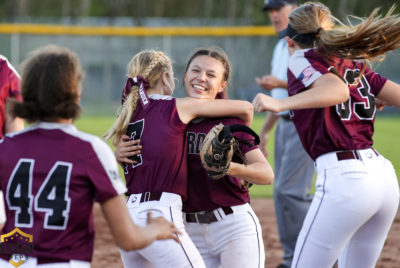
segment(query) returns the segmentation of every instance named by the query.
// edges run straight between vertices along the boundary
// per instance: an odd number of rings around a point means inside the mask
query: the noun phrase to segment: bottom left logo
[[[0,254],[4,254],[11,255],[11,259],[9,261],[13,266],[18,267],[24,263],[27,259],[27,255],[31,255],[34,251],[33,236],[22,231],[18,228],[13,229],[15,230],[1,236],[0,250]]]

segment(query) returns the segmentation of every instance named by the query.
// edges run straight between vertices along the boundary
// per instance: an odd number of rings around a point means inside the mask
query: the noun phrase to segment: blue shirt
[[[289,58],[289,53],[287,47],[287,43],[284,39],[280,39],[275,46],[271,63],[271,74],[275,76],[281,80],[287,81],[287,73]],[[276,99],[283,99],[288,97],[287,89],[283,88],[275,88],[271,90],[271,96]],[[284,112],[278,113],[278,115],[287,114],[290,112],[286,111]]]

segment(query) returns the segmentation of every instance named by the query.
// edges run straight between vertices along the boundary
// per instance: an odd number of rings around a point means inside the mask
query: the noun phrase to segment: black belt
[[[162,193],[163,192],[146,192],[141,194],[140,203],[151,201],[159,201],[161,199]]]
[[[186,213],[186,222],[199,223],[207,224],[215,222],[219,220],[215,214],[215,213],[219,213],[218,210],[219,209],[215,209],[217,210],[204,212],[192,213]],[[227,215],[234,213],[231,207],[221,207],[221,208],[226,216]]]
[[[290,115],[287,113],[285,114],[281,114],[280,117],[285,120],[287,121],[291,121]]]
[[[359,152],[356,150],[347,150],[349,151],[344,151],[336,152],[337,157],[338,161],[345,160],[355,159],[357,160],[361,159]],[[377,151],[375,149],[371,148],[376,155],[377,156],[379,155]]]

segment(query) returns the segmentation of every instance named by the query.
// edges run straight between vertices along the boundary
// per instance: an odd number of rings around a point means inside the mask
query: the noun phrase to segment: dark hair
[[[231,74],[231,65],[229,59],[227,55],[223,49],[217,46],[211,46],[209,47],[199,48],[195,51],[193,52],[188,61],[185,69],[184,74],[186,74],[190,65],[194,58],[198,57],[199,56],[208,56],[213,58],[219,61],[223,64],[224,68],[224,73],[223,77],[224,81],[229,82]],[[225,98],[225,95],[223,91],[222,93],[218,93],[216,98]]]
[[[53,121],[58,118],[69,119],[76,119],[79,115],[81,111],[79,104],[81,82],[83,74],[78,58],[75,53],[66,48],[50,45],[33,51],[30,56],[22,65],[21,91],[24,102],[18,102],[14,101],[11,105],[11,113],[15,116],[23,118],[29,122],[44,121]]]

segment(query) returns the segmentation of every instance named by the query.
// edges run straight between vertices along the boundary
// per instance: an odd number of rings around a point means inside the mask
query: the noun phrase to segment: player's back
[[[182,196],[186,196],[186,157],[184,148],[185,142],[185,131],[186,125],[180,119],[176,107],[175,99],[169,96],[153,94],[149,95],[150,103],[147,108],[138,107],[134,117],[128,127],[128,135],[135,139],[140,139],[143,146],[141,154],[135,158],[136,164],[127,166],[125,174],[129,194],[149,192],[169,192],[178,194]]]
[[[125,187],[120,182],[116,163],[112,153],[106,144],[96,137],[79,131],[73,126],[68,124],[46,123],[40,123],[13,135],[6,136],[0,143],[0,186],[4,193],[5,197],[7,220],[2,233],[7,233],[17,227],[27,234],[33,235],[34,251],[33,255],[39,259],[68,260],[72,259],[90,261],[93,250],[94,230],[92,214],[93,201],[102,202],[125,191]]]

